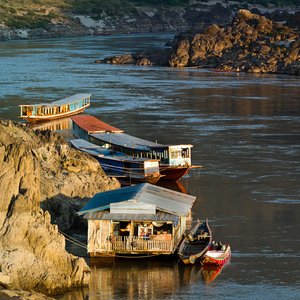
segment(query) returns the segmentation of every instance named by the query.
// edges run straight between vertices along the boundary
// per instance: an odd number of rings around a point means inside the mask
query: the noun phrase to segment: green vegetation
[[[124,0],[70,0],[73,10],[75,13],[92,15],[97,16],[98,16],[105,12],[106,14],[111,15],[118,15],[122,13],[127,13],[134,12],[135,8],[133,4],[128,1]]]
[[[0,22],[12,28],[44,28],[50,23],[52,19],[56,19],[62,17],[61,9],[66,9],[70,7],[66,0],[0,0]]]

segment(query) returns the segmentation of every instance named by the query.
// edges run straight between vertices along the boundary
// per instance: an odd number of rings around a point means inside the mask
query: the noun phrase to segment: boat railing
[[[111,236],[106,238],[107,239],[103,246],[105,246],[100,250],[107,252],[152,252],[169,253],[173,251],[174,243],[174,239],[171,237],[165,240],[161,240],[149,238],[140,237],[136,236]]]
[[[101,162],[101,165],[104,171],[112,171],[123,174],[128,175],[133,175],[131,176],[137,175],[141,176],[142,175],[148,177],[146,176],[150,176],[156,173],[159,174],[159,170],[158,166],[157,169],[152,169],[151,172],[147,171],[146,173],[145,170],[142,165],[140,168],[138,168],[128,167],[112,165],[113,164],[108,164]]]

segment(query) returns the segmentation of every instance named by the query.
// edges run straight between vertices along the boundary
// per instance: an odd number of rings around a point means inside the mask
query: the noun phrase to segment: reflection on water
[[[91,276],[90,295],[90,299],[96,299],[100,295],[107,299],[153,299],[161,298],[161,293],[166,293],[166,295],[177,288],[178,268],[178,264],[176,261],[160,260],[146,259],[136,262],[132,259],[127,261],[114,260],[106,263],[101,260],[90,261],[92,271]]]
[[[202,277],[206,284],[210,284],[211,283],[220,275],[222,270],[229,262],[227,262],[227,263],[221,266],[206,265],[201,268],[201,273]]]
[[[158,185],[165,188],[172,189],[172,190],[187,194],[187,191],[184,185],[179,181],[173,182],[175,181],[162,180],[158,180],[160,181],[156,184]]]
[[[72,122],[71,118],[63,118],[61,119],[47,122],[32,124],[31,126],[33,129],[44,130],[61,131],[72,130]]]
[[[193,265],[183,265],[174,257],[163,257],[158,258],[153,258],[139,259],[141,258],[130,259],[96,258],[90,259],[91,277],[89,288],[79,290],[75,290],[57,298],[66,300],[73,299],[82,299],[89,294],[89,300],[104,299],[167,299],[171,297],[176,290],[180,290],[184,286],[188,286],[194,284],[201,286],[212,283],[222,271],[222,267],[203,267],[199,264]]]

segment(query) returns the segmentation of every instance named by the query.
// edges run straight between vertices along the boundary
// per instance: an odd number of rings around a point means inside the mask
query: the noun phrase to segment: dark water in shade
[[[136,136],[163,143],[193,143],[193,163],[205,166],[200,172],[191,172],[179,182],[189,194],[197,196],[192,213],[193,219],[209,217],[215,240],[232,244],[232,260],[210,284],[205,281],[203,272],[198,268],[179,265],[176,259],[120,260],[111,261],[99,260],[90,262],[92,280],[89,288],[74,291],[59,298],[65,299],[198,299],[202,297],[208,299],[300,299],[300,77],[280,75],[256,75],[212,72],[207,70],[105,65],[94,64],[93,60],[114,54],[129,53],[135,50],[162,47],[171,36],[167,34],[153,35],[126,35],[75,39],[7,42],[0,44],[0,117],[16,119],[19,112],[17,104],[34,103],[46,100],[56,100],[75,93],[87,92],[93,94],[93,102],[88,112]],[[67,137],[71,137],[70,121],[58,122],[58,130]],[[85,255],[84,251],[70,247],[73,252]]]

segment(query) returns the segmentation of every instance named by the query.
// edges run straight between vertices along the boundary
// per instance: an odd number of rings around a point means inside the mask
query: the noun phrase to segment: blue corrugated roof
[[[85,207],[80,210],[78,214],[83,214],[111,209],[111,204],[113,204],[114,210],[116,209],[120,211],[128,209],[130,211],[138,209],[141,203],[145,203],[145,206],[150,205],[155,206],[156,210],[165,212],[179,216],[186,216],[189,212],[196,198],[196,197],[178,192],[158,186],[147,183],[137,185],[96,194]],[[127,203],[125,207],[123,202]]]
[[[87,212],[90,212],[99,211],[109,207],[109,204],[114,203],[126,201],[134,198],[139,191],[141,190],[144,185],[145,184],[137,184],[139,185],[130,186],[110,191],[102,192],[95,195],[94,196],[78,213],[79,214],[83,214]]]

